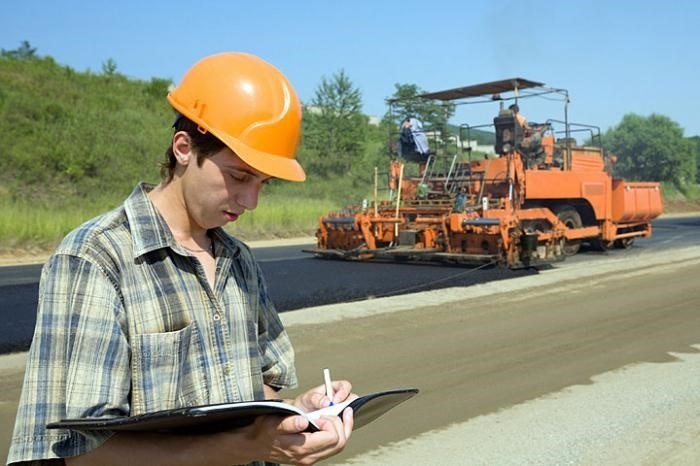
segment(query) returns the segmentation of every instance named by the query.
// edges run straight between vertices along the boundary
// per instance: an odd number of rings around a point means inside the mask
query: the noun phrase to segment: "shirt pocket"
[[[207,378],[201,348],[201,336],[193,322],[180,330],[162,333],[139,334],[132,338],[132,385],[131,414],[134,415],[162,410],[208,404]]]

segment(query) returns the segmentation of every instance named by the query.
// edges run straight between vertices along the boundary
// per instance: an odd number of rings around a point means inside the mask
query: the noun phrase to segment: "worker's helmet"
[[[257,57],[246,53],[229,52],[212,55],[201,60],[189,69],[178,86],[168,94],[168,101],[180,113],[198,125],[203,132],[209,132],[219,139],[249,165],[267,175],[293,181],[304,181],[305,173],[295,156],[301,133],[301,105],[294,89],[284,75],[277,68]]]

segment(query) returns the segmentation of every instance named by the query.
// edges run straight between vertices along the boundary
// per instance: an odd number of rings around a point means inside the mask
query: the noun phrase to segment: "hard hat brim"
[[[306,175],[302,166],[298,163],[296,159],[284,156],[272,154],[254,149],[237,139],[215,129],[211,128],[209,131],[219,139],[246,163],[255,169],[267,175],[285,180],[299,182],[305,181]]]

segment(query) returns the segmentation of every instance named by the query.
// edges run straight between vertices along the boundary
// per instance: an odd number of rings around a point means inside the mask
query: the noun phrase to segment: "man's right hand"
[[[320,430],[314,433],[304,432],[308,426],[308,420],[302,416],[291,416],[283,418],[276,416],[263,416],[259,418],[250,426],[243,429],[251,435],[251,444],[260,446],[260,451],[255,453],[253,459],[270,461],[284,464],[309,465],[339,453],[345,446],[351,434],[354,423],[352,409],[346,408],[343,413],[342,421],[339,416],[324,416],[315,421]]]

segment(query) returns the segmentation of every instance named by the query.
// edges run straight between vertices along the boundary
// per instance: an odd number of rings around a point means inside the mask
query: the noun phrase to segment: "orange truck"
[[[658,182],[630,182],[615,178],[611,173],[615,157],[606,153],[600,145],[600,131],[597,127],[569,123],[568,118],[568,91],[550,88],[541,83],[520,78],[514,78],[418,95],[413,99],[454,105],[476,99],[482,102],[498,102],[499,109],[492,123],[476,126],[460,125],[458,137],[448,137],[437,131],[420,129],[412,136],[421,137],[423,147],[428,140],[429,149],[411,156],[393,154],[386,184],[376,168],[372,198],[322,216],[317,233],[317,247],[307,251],[319,257],[353,260],[432,261],[473,265],[500,264],[513,268],[530,267],[563,259],[578,252],[582,244],[600,250],[629,247],[637,237],[649,237],[652,231],[651,221],[662,213],[661,189]],[[551,95],[564,102],[564,120],[549,120],[541,124],[520,124],[518,117],[503,107],[505,102]],[[495,141],[493,152],[474,156],[468,135],[477,130],[492,134]],[[574,136],[582,132],[591,136],[580,145]],[[392,133],[391,140],[402,136]]]

